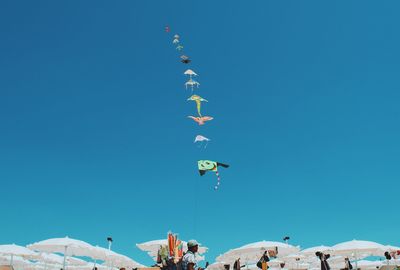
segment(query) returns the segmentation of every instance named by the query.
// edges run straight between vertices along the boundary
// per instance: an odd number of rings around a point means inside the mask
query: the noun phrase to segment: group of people
[[[165,260],[162,259],[161,256],[158,256],[157,261],[157,266],[158,266],[163,270],[203,270],[208,266],[208,262],[206,263],[206,267],[204,268],[198,266],[197,252],[198,252],[199,245],[197,241],[195,240],[191,240],[187,242],[187,252],[185,253],[184,254],[182,258],[178,258],[177,262],[175,257],[169,257]]]

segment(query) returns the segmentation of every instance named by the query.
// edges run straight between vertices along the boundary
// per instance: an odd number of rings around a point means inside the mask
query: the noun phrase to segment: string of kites
[[[188,69],[183,73],[188,79],[185,84],[186,89],[190,88],[192,95],[186,101],[194,101],[196,104],[197,112],[197,116],[187,116],[196,122],[200,126],[207,124],[205,123],[214,119],[210,116],[203,116],[201,112],[201,108],[202,102],[209,102],[205,99],[198,95],[194,94],[193,95],[194,91],[199,89],[200,83],[194,79],[198,74],[191,69]],[[215,173],[217,178],[216,184],[213,189],[218,190],[220,183],[220,176],[218,171],[218,167],[228,168],[229,165],[219,162],[211,160],[197,160],[198,168],[200,176],[205,175],[207,171],[211,171]],[[175,34],[172,41],[173,45],[176,46],[176,50],[180,53],[180,61],[185,65],[189,65],[192,61],[189,57],[183,54],[183,46],[179,35]],[[206,148],[210,139],[202,135],[197,135],[194,140],[194,143],[200,143],[200,148],[205,143],[204,149]],[[165,26],[165,33],[170,33],[170,29],[169,26]]]

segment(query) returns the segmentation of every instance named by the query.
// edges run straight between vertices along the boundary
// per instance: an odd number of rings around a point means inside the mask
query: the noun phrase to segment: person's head
[[[195,240],[190,240],[189,242],[188,240],[187,246],[188,250],[194,253],[196,253],[198,250],[198,245],[199,245],[197,241]]]

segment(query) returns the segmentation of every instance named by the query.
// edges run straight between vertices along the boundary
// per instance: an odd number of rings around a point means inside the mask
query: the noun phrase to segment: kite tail
[[[216,173],[217,179],[217,183],[214,188],[216,190],[218,190],[220,183],[220,179],[219,172],[218,171],[214,172]]]
[[[201,117],[202,117],[201,112],[201,102],[198,100],[196,100],[197,106],[198,115]]]

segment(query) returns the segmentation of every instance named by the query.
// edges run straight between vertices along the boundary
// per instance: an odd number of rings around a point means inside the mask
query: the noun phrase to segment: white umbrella
[[[0,254],[5,255],[9,255],[10,257],[10,263],[11,267],[13,264],[13,260],[14,256],[20,256],[24,258],[28,258],[32,259],[37,257],[38,255],[37,253],[25,247],[13,244],[8,244],[10,245],[0,245]]]
[[[393,252],[400,252],[400,247],[388,245],[385,246],[386,250],[386,251]]]
[[[304,249],[300,251],[301,254],[309,256],[315,256],[315,253],[318,252],[323,252],[328,251],[332,248],[328,246],[320,245],[322,246],[309,247],[311,248]]]
[[[378,268],[382,265],[382,261],[374,261],[364,260],[360,260],[358,261],[357,262],[357,267],[361,269],[376,269],[378,266]]]
[[[284,261],[285,261],[285,265],[287,264],[288,266],[286,267],[291,269],[293,268],[300,269],[305,267],[305,263],[300,261],[305,259],[307,258],[305,255],[301,254],[291,254],[280,259]],[[308,263],[306,268],[308,268]]]
[[[53,253],[40,253],[39,257],[37,259],[38,261],[43,262],[49,264],[57,264],[62,265],[64,260],[63,256],[58,255]],[[72,257],[67,257],[66,260],[68,265],[79,266],[85,265],[88,263],[87,262],[81,259],[76,258]]]
[[[95,258],[105,262],[105,264],[111,263],[112,266],[116,266],[120,268],[124,267],[127,268],[138,268],[143,267],[145,266],[124,255],[116,253],[117,252],[101,247],[97,246],[93,248],[98,252],[96,253],[100,255]]]
[[[124,255],[119,254],[119,257],[115,260],[114,264],[120,268],[124,267],[125,268],[142,268],[146,266],[144,265],[139,263],[128,257]]]
[[[270,260],[268,263],[268,266],[279,268],[280,268],[281,264],[285,264],[285,261],[278,259],[272,259],[274,260]]]
[[[93,246],[83,241],[66,237],[64,238],[54,238],[45,240],[28,245],[28,248],[39,251],[44,252],[55,252],[64,254],[63,270],[65,270],[66,264],[66,256],[86,256],[92,258],[98,256]]]
[[[331,248],[332,253],[337,255],[341,255],[355,258],[357,260],[358,258],[359,260],[361,256],[383,256],[383,254],[385,250],[385,246],[375,242],[369,241],[351,240],[353,241],[344,242],[336,245]]]
[[[346,256],[355,260],[356,270],[358,267],[357,260],[362,259],[369,256],[382,256],[385,251],[385,246],[375,242],[369,241],[352,240],[338,244],[332,247],[332,252],[337,255],[341,255]]]
[[[0,255],[0,265],[11,265],[13,269],[24,269],[32,264],[30,261],[23,258],[19,256],[13,256],[13,260],[12,265],[10,263],[10,259],[8,256],[4,255]]]
[[[265,251],[277,248],[279,257],[290,255],[290,254],[299,252],[301,248],[284,243],[280,242],[268,241],[261,241],[245,245],[239,248],[233,249],[229,251],[218,257],[217,256],[217,261],[233,261],[239,258],[243,259],[247,262],[255,262],[259,260],[262,255]]]

